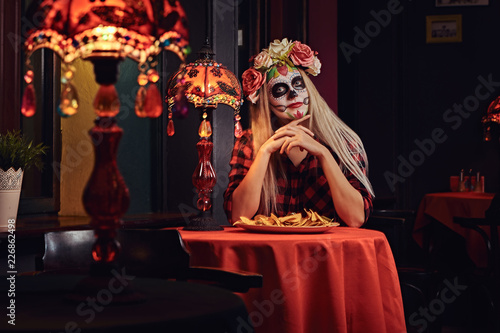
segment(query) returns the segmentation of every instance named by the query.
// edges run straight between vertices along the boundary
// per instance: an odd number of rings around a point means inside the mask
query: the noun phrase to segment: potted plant
[[[42,159],[42,155],[45,154],[48,147],[41,143],[34,145],[32,141],[28,141],[19,131],[9,131],[5,134],[0,134],[0,231],[8,229],[8,223],[14,223],[17,213],[24,171],[34,166],[41,170],[43,165]]]

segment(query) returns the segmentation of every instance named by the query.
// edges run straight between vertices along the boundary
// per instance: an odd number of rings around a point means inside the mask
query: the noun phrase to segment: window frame
[[[49,50],[41,50],[36,52],[41,61],[39,90],[37,94],[39,98],[37,125],[39,128],[37,137],[33,138],[35,143],[42,142],[50,148],[44,159],[44,169],[39,175],[41,179],[36,190],[40,195],[28,197],[21,195],[18,212],[18,216],[37,214],[56,214],[59,210],[59,179],[53,171],[53,166],[60,161],[61,149],[61,142],[60,131],[56,130],[60,127],[60,121],[56,111],[56,103],[60,89],[59,79],[60,75],[60,63],[55,54]],[[23,50],[24,34],[26,21],[23,17],[26,2],[22,0],[0,1],[0,33],[2,45],[8,45],[2,49],[0,56],[0,74],[3,79],[0,85],[2,111],[0,118],[0,133],[5,133],[9,130],[21,130],[28,120],[24,120],[20,112],[22,99],[22,94],[25,85],[23,80],[25,56]],[[29,182],[23,181],[23,189],[31,185]],[[34,134],[25,131],[26,136],[31,138]],[[27,172],[39,172],[29,170]]]

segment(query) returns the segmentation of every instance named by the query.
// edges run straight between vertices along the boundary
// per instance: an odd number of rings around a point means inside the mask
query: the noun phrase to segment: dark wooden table
[[[89,223],[91,218],[87,216],[71,216],[42,215],[38,216],[20,216],[16,222],[14,234],[15,236],[15,248],[16,270],[19,274],[40,269],[36,264],[40,259],[44,252],[44,234],[51,231],[82,230],[91,229]],[[128,215],[123,217],[123,223],[118,227],[123,229],[144,228],[148,229],[170,227],[180,227],[186,225],[186,220],[189,216],[186,217],[179,213],[152,213],[154,214]],[[0,233],[0,274],[4,274],[7,270],[7,257],[8,253],[7,248],[9,244],[9,232],[4,231]]]
[[[89,293],[87,297],[80,300],[68,300],[68,295],[72,294],[77,284],[82,281],[83,276],[57,275],[19,276],[9,280],[5,276],[1,276],[0,287],[1,292],[7,299],[7,303],[3,302],[0,328],[1,332],[98,332],[102,333],[127,332],[253,332],[246,322],[244,328],[242,323],[247,321],[248,314],[244,304],[240,297],[224,289],[199,284],[153,279],[143,279],[130,276],[122,271],[116,271],[101,288]],[[132,302],[119,302],[125,290],[131,288],[140,297],[134,297]],[[16,325],[8,324],[13,319]],[[10,309],[5,304],[13,304]],[[10,295],[8,290],[15,290]]]

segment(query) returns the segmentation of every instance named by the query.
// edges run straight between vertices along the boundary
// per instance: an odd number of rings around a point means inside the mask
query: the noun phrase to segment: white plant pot
[[[7,231],[9,222],[17,219],[17,215],[23,176],[23,171],[21,168],[16,171],[12,168],[10,168],[6,171],[0,168],[0,231]]]

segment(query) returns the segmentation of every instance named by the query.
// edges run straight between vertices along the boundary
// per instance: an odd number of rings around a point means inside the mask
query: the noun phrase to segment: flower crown
[[[299,66],[306,70],[305,72],[314,76],[320,74],[321,63],[317,57],[317,52],[311,50],[309,46],[298,41],[292,42],[285,38],[282,40],[276,40],[270,44],[268,49],[264,49],[258,54],[249,60],[253,62],[253,66],[245,71],[242,75],[242,85],[244,93],[251,102],[255,104],[259,98],[258,94],[260,87],[264,84],[264,80],[269,80],[280,75],[286,75],[286,71],[292,71]]]

